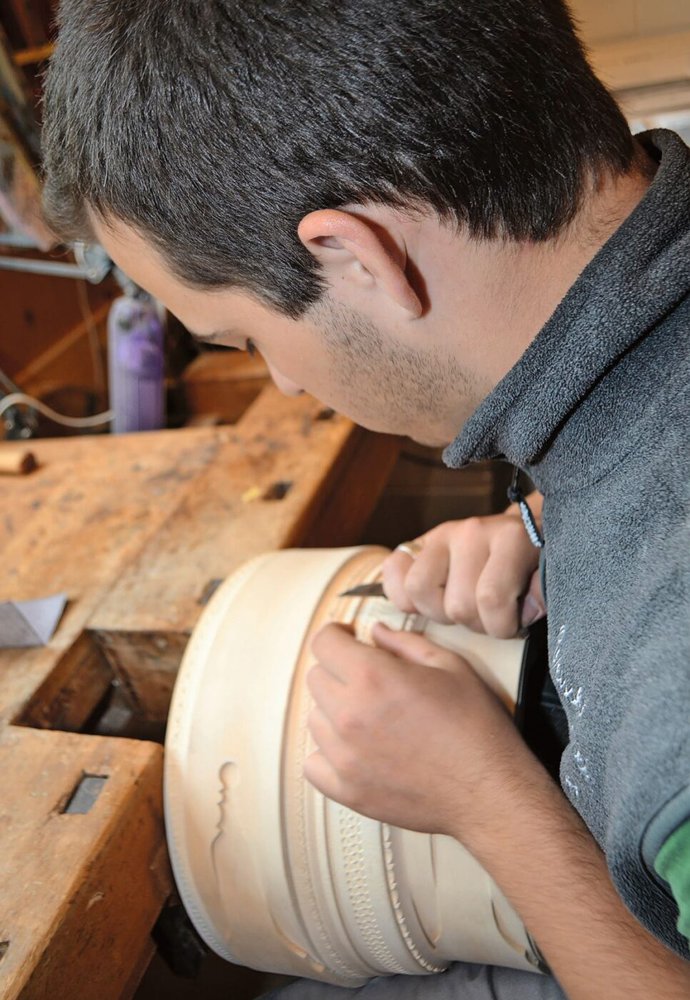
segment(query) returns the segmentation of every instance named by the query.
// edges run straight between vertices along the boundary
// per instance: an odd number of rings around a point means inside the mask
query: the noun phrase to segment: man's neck
[[[634,167],[628,174],[603,179],[589,191],[577,216],[557,238],[541,243],[466,239],[454,234],[451,253],[444,258],[438,255],[439,269],[437,278],[445,287],[441,321],[446,327],[446,336],[455,342],[458,356],[474,370],[477,386],[482,396],[487,395],[518,360],[537,335],[583,270],[644,197],[653,176],[652,163],[641,148]]]

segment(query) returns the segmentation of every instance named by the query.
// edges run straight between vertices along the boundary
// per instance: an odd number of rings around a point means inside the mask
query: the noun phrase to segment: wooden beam
[[[55,49],[55,45],[51,42],[14,52],[13,57],[17,66],[23,67],[48,60],[52,55]]]
[[[165,852],[161,805],[162,747],[149,743],[10,727],[0,735],[0,760],[4,774],[13,776],[3,786],[2,849],[0,853],[0,883],[2,887],[0,993],[5,1000],[36,1000],[47,997],[78,997],[82,1000],[119,1000],[144,970],[146,957],[151,954],[150,931],[172,887]]]

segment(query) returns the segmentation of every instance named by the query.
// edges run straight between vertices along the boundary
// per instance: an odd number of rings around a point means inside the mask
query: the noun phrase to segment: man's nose
[[[269,372],[274,383],[279,390],[287,396],[299,396],[304,390],[298,384],[289,379],[281,373],[270,363],[266,362]]]

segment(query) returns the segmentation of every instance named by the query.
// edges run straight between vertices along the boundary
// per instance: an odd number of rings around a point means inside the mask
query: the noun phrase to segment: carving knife
[[[342,597],[386,597],[381,582],[374,582],[355,586],[345,591],[338,596]],[[404,552],[414,560],[421,550],[422,546],[417,540],[407,542],[403,542],[396,546],[396,552]]]

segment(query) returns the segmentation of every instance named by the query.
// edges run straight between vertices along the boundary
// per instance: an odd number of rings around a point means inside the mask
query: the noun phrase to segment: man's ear
[[[338,288],[339,283],[344,280],[362,288],[380,291],[411,318],[418,318],[422,313],[422,305],[406,274],[406,258],[404,250],[378,225],[342,210],[322,209],[310,213],[302,219],[298,227],[298,235],[302,243],[318,261],[332,288]]]

